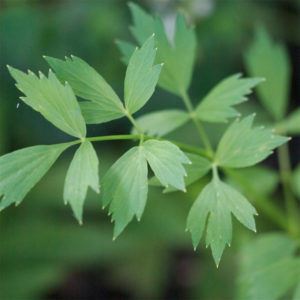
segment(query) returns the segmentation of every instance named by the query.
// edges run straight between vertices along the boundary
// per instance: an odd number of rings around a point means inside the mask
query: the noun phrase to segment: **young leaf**
[[[261,127],[252,127],[254,115],[250,115],[242,120],[241,121],[237,120],[233,122],[225,132],[220,141],[217,149],[216,158],[218,164],[222,166],[236,168],[251,166],[263,160],[271,154],[273,149],[283,144],[289,140],[289,138],[275,135],[272,130]]]
[[[260,99],[265,107],[272,115],[276,120],[280,119],[285,115],[288,102],[291,71],[291,68],[288,54],[284,46],[280,44],[274,44],[265,29],[259,28],[256,32],[254,41],[245,56],[246,66],[250,75],[254,77],[264,77],[268,80],[258,87],[258,91]]]
[[[184,178],[187,174],[182,164],[187,164],[191,163],[187,156],[175,145],[167,141],[147,140],[143,145],[143,151],[146,158],[149,164],[155,175],[163,186],[167,187],[170,185],[180,190],[185,191],[185,187]]]
[[[299,135],[300,133],[300,109],[298,108],[293,112],[284,120],[280,123],[280,129],[281,129],[288,134],[295,135]]]
[[[171,109],[169,110],[165,110],[153,112],[144,115],[137,119],[136,121],[138,125],[143,131],[149,135],[161,137],[171,132],[185,124],[190,118],[188,114],[184,111],[175,109]]]
[[[263,80],[260,78],[240,78],[242,74],[237,74],[227,78],[223,80],[213,88],[203,100],[199,104],[196,109],[196,114],[198,118],[204,121],[211,122],[227,122],[229,118],[236,117],[240,114],[232,106],[239,104],[247,100],[246,96],[252,92],[252,88]]]
[[[187,90],[190,84],[194,65],[196,46],[196,38],[194,30],[188,27],[182,14],[177,15],[173,39],[171,43],[167,38],[162,20],[157,17],[155,19],[134,3],[130,3],[129,5],[133,19],[134,25],[130,28],[132,33],[140,46],[154,31],[155,35],[156,46],[158,47],[156,61],[166,63],[161,73],[158,84],[163,88],[173,93],[180,95]],[[119,46],[123,55],[123,59],[125,62],[130,54],[131,48],[125,46],[121,43]]]
[[[162,65],[157,65],[153,66],[154,60],[156,55],[156,51],[154,48],[154,36],[151,36],[142,46],[140,49],[136,49],[130,58],[126,73],[124,87],[124,96],[126,109],[132,114],[137,111],[144,106],[149,99],[153,93],[158,80]]]
[[[185,153],[185,154],[189,159],[191,162],[191,164],[186,165],[185,168],[187,175],[184,179],[185,185],[186,187],[190,185],[198,180],[207,174],[211,167],[211,162],[205,158],[201,156],[195,154],[189,153]],[[156,177],[152,177],[149,181],[149,185],[156,186],[161,186],[161,184],[157,178]],[[178,190],[171,186],[166,187],[163,192],[165,193],[177,191]]]
[[[264,299],[269,300],[278,299],[285,295],[299,281],[300,271],[300,259],[293,256],[297,247],[297,245],[294,240],[283,234],[277,233],[273,233],[269,234],[264,234],[245,245],[241,252],[241,268],[238,280],[239,285],[239,290],[237,299],[253,300],[260,299]]]
[[[213,256],[216,264],[218,266],[226,244],[230,245],[232,236],[231,212],[236,217],[238,221],[251,230],[256,231],[255,226],[255,221],[253,215],[257,214],[255,209],[247,200],[244,196],[228,185],[222,182],[215,171],[212,180],[202,191],[193,205],[189,213],[187,223],[187,229],[191,232],[194,248],[196,248],[200,241],[206,224],[207,223],[206,245],[211,247]]]
[[[109,211],[112,215],[112,220],[115,221],[114,234],[114,239],[118,236],[132,219],[135,214],[138,220],[141,218],[146,202],[148,190],[147,179],[147,162],[143,152],[142,147],[134,147],[128,151],[114,163],[105,176],[102,181],[102,202],[104,207],[110,203]]]
[[[27,74],[11,67],[8,67],[12,77],[16,80],[18,89],[26,95],[26,97],[20,97],[24,102],[35,110],[39,112],[50,122],[63,131],[75,137],[82,138],[86,136],[86,127],[79,105],[71,88],[68,83],[62,85],[51,70],[49,72],[48,78],[41,73],[39,79],[35,74],[30,71]]]
[[[0,157],[0,211],[13,203],[19,204],[36,183],[43,177],[59,156],[69,145],[68,143],[64,144],[35,146],[15,151]]]
[[[89,141],[84,141],[77,150],[72,161],[68,170],[65,182],[64,191],[64,200],[66,204],[69,202],[73,210],[75,216],[78,220],[81,225],[82,220],[83,206],[84,202],[87,192],[89,185],[95,192],[99,193],[99,189],[98,166],[99,164],[97,155],[92,145]]]
[[[86,121],[88,124],[101,123],[107,122],[124,116],[124,108],[120,99],[111,87],[97,71],[80,58],[73,56],[70,58],[66,57],[65,61],[50,57],[45,56],[44,58],[55,71],[60,80],[69,82],[76,95],[88,101],[79,103]]]

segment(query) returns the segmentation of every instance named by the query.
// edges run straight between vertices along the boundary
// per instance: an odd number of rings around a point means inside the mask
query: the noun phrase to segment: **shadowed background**
[[[0,299],[136,299],[151,298],[174,299],[231,299],[235,293],[235,283],[239,262],[238,248],[253,235],[234,223],[234,238],[231,249],[225,251],[219,270],[215,266],[210,253],[202,244],[197,253],[193,251],[189,234],[184,231],[189,208],[208,178],[204,178],[191,186],[187,194],[179,192],[163,196],[158,188],[150,188],[148,201],[141,223],[133,221],[116,241],[112,242],[113,225],[101,207],[100,197],[90,190],[85,203],[84,226],[79,226],[72,214],[70,207],[63,205],[62,194],[65,175],[74,152],[73,148],[64,153],[38,185],[31,191],[19,207],[11,207],[0,214]],[[72,54],[80,57],[89,63],[109,82],[120,96],[123,92],[123,82],[125,67],[120,60],[120,54],[114,41],[119,38],[132,41],[128,28],[131,21],[126,1],[118,0],[34,1],[0,0],[0,154],[32,145],[58,143],[71,139],[23,103],[18,104],[20,94],[6,68],[6,63],[20,69],[46,72],[48,67],[41,55],[47,55],[59,58]],[[291,107],[296,107],[299,97],[300,47],[299,0],[260,1],[236,0],[206,0],[158,1],[136,1],[149,12],[161,15],[164,19],[167,30],[171,35],[176,10],[183,10],[189,23],[195,25],[198,39],[197,59],[190,91],[195,103],[222,78],[235,73],[244,72],[243,54],[252,40],[256,25],[264,25],[273,37],[287,45],[292,63]],[[95,144],[100,162],[100,174],[103,175],[110,165],[133,144],[129,142],[104,142]],[[140,113],[166,108],[182,107],[181,99],[158,88],[152,98]],[[96,126],[89,126],[88,131],[89,136],[116,134],[127,134],[130,130],[130,125],[126,118]],[[192,126],[188,125],[174,133],[169,137],[197,145],[201,144]],[[256,111],[259,118],[265,115],[253,96],[251,102],[241,106],[243,112]],[[214,144],[218,140],[225,126],[211,126],[206,127]],[[275,228],[263,215],[257,219],[260,233]],[[291,144],[293,163],[297,164],[299,155],[299,140],[294,139]],[[268,159],[267,164],[274,165],[274,159]]]

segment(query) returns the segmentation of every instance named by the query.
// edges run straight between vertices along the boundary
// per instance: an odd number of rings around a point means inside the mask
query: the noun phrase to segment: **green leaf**
[[[147,179],[147,162],[141,146],[139,147],[134,147],[128,151],[114,163],[105,176],[102,181],[102,202],[104,207],[110,204],[109,211],[112,215],[112,220],[115,221],[114,234],[114,239],[120,234],[136,214],[138,221],[141,217],[146,203],[148,190]]]
[[[289,58],[286,48],[281,44],[275,44],[273,42],[265,29],[261,28],[256,30],[254,41],[247,52],[245,58],[246,66],[250,75],[254,77],[264,77],[268,80],[258,87],[258,93],[262,102],[265,107],[276,120],[280,119],[285,115],[289,96],[289,89],[291,73],[291,67]]]
[[[122,56],[121,61],[126,65],[128,65],[130,59],[135,50],[136,46],[133,44],[125,41],[119,40],[117,40],[116,43],[119,48],[119,49],[122,54]],[[149,35],[150,37],[150,34]]]
[[[149,164],[155,175],[161,183],[161,184],[167,188],[170,185],[180,190],[185,191],[184,175],[187,176],[186,172],[182,164],[191,164],[191,163],[187,156],[175,145],[167,141],[147,140],[143,145],[143,151],[146,158]]]
[[[99,189],[98,166],[99,164],[97,155],[92,145],[89,141],[84,141],[77,150],[72,161],[68,170],[65,182],[64,191],[64,200],[66,204],[70,203],[74,213],[80,224],[82,224],[83,205],[86,197],[87,192],[89,185],[95,192],[100,193]]]
[[[299,276],[299,282],[294,292],[293,299],[294,300],[299,300],[300,298],[300,274]]]
[[[223,80],[213,88],[203,100],[199,104],[196,109],[196,114],[199,119],[204,121],[211,122],[227,122],[229,118],[236,117],[240,115],[238,111],[231,106],[233,106],[241,103],[247,100],[246,96],[252,92],[252,88],[263,80],[260,78],[240,78],[242,74],[237,74],[229,77]]]
[[[234,121],[225,132],[220,141],[217,149],[216,158],[217,164],[222,166],[236,168],[251,166],[263,160],[271,154],[273,153],[273,149],[287,142],[291,138],[275,135],[272,130],[261,127],[252,127],[254,115],[251,115],[239,121],[239,120]]]
[[[300,271],[300,259],[293,256],[297,247],[296,242],[284,234],[276,233],[271,233],[269,234],[264,234],[253,240],[242,249],[241,254],[241,268],[238,280],[239,291],[237,299],[250,300],[262,299],[267,300],[271,300],[280,298],[286,294],[299,280]]]
[[[186,187],[190,185],[198,180],[208,173],[211,167],[211,162],[205,158],[201,156],[195,154],[189,153],[185,153],[185,154],[189,159],[191,162],[191,164],[186,165],[185,168],[187,175],[184,179],[185,185]],[[161,184],[157,178],[156,177],[152,177],[149,181],[149,185],[156,186],[161,186]],[[177,191],[178,190],[171,186],[166,187],[163,192],[165,193]]]
[[[153,66],[154,60],[156,55],[156,51],[154,48],[154,38],[152,35],[142,46],[140,49],[136,49],[130,58],[126,72],[124,87],[124,93],[125,105],[127,109],[131,114],[137,111],[142,108],[152,95],[155,89],[158,80],[162,65],[157,65]]]
[[[122,103],[117,95],[111,87],[98,72],[84,61],[77,57],[73,56],[70,58],[66,57],[65,61],[50,57],[43,57],[55,71],[60,80],[69,82],[76,95],[88,101],[79,103],[86,121],[88,124],[101,123],[107,122],[124,116],[124,108]]]
[[[170,42],[167,38],[162,20],[158,17],[154,18],[134,3],[129,3],[134,25],[130,28],[132,33],[139,45],[142,45],[149,36],[154,32],[156,45],[158,47],[156,61],[165,63],[158,82],[161,87],[173,93],[180,95],[187,90],[190,84],[194,65],[196,48],[196,37],[194,29],[188,27],[182,14],[178,14],[176,21],[173,40]],[[128,57],[130,50],[124,50],[124,46],[122,43],[120,47],[123,57]]]
[[[219,179],[218,174],[214,171],[213,179],[202,191],[193,205],[189,213],[187,223],[187,230],[191,231],[193,245],[196,249],[201,239],[206,223],[207,223],[206,245],[211,247],[213,256],[217,266],[218,266],[226,244],[230,245],[232,237],[232,230],[231,213],[236,217],[238,221],[251,230],[256,231],[255,226],[255,221],[253,215],[257,214],[255,209],[247,200],[244,196],[228,185],[224,183]]]
[[[136,120],[137,124],[143,131],[149,135],[161,137],[171,132],[185,124],[190,118],[188,114],[184,111],[175,109],[171,109],[169,110],[163,110],[149,113],[142,116]],[[136,133],[136,129],[133,129],[133,132]]]
[[[15,80],[16,80],[18,89],[26,95],[26,97],[20,97],[24,102],[35,110],[39,112],[50,122],[63,131],[75,137],[82,138],[86,136],[86,127],[79,105],[71,88],[68,83],[62,85],[51,70],[49,70],[48,78],[41,73],[39,78],[29,70],[27,74],[11,67],[8,67],[10,73]]]
[[[300,198],[300,164],[299,164],[293,173],[292,180],[292,186],[294,191],[296,195]]]
[[[35,146],[15,151],[0,157],[0,211],[13,203],[19,204],[36,183],[43,177],[59,156],[71,144],[65,143],[67,144],[61,144],[46,146]]]
[[[293,112],[284,120],[280,123],[279,128],[284,132],[291,135],[299,135],[300,133],[300,109],[298,108]]]

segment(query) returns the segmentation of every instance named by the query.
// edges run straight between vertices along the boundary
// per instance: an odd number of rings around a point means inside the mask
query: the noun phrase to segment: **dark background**
[[[191,205],[207,178],[193,185],[187,194],[177,193],[162,195],[159,189],[151,188],[145,212],[141,222],[133,221],[117,241],[112,242],[112,225],[101,205],[99,197],[90,191],[86,200],[83,226],[78,225],[69,207],[63,205],[62,194],[64,180],[74,149],[70,149],[61,157],[50,171],[30,193],[19,207],[11,207],[0,214],[0,299],[143,299],[147,298],[178,299],[188,298],[201,299],[231,299],[235,292],[235,282],[239,261],[238,251],[240,246],[251,234],[234,224],[233,247],[225,251],[219,270],[215,266],[209,250],[201,246],[197,253],[193,251],[189,234],[184,232],[187,213]],[[60,131],[23,103],[17,108],[19,93],[7,71],[6,64],[23,70],[42,71],[46,72],[48,67],[41,55],[47,55],[61,58],[71,54],[81,57],[98,70],[117,92],[122,96],[125,67],[120,60],[120,54],[114,42],[116,38],[132,40],[128,28],[131,21],[126,1],[118,0],[29,1],[13,0],[0,0],[0,154],[32,145],[57,143],[69,140],[68,136]],[[298,105],[299,97],[300,47],[299,0],[266,0],[262,1],[234,0],[215,1],[211,0],[162,1],[135,1],[150,12],[159,14],[165,19],[167,27],[171,27],[174,14],[179,8],[183,10],[190,24],[195,24],[198,39],[197,60],[190,92],[195,103],[222,78],[235,73],[244,72],[243,54],[252,40],[255,27],[260,24],[266,27],[274,39],[287,45],[293,68],[290,110]],[[108,142],[95,145],[99,155],[101,175],[133,143],[127,142]],[[180,99],[158,88],[151,100],[140,112],[144,113],[157,109],[183,106]],[[89,127],[89,135],[124,134],[130,131],[128,120],[122,119],[110,123]],[[176,139],[199,145],[193,126],[188,125],[171,135]],[[223,126],[207,126],[210,136],[214,143],[223,131]],[[258,221],[259,233],[276,227],[261,215]],[[299,141],[295,138],[291,145],[293,165],[299,162]],[[253,97],[253,101],[242,108],[245,112],[254,110],[263,118],[264,113]],[[275,161],[271,159],[266,162],[276,168]]]

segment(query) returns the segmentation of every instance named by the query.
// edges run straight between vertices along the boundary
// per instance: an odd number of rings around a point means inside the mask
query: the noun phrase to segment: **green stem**
[[[291,186],[292,173],[291,172],[291,166],[288,146],[289,145],[285,144],[279,147],[277,152],[279,165],[279,169],[282,186],[285,199],[286,210],[288,215],[288,221],[291,233],[296,236],[300,234],[300,218],[298,210],[297,202],[292,191]]]
[[[240,175],[236,173],[233,169],[223,168],[224,172],[241,186],[244,190],[247,195],[253,200],[254,200],[255,204],[265,215],[282,229],[286,231],[290,232],[290,229],[286,221],[286,217],[279,208],[275,205],[266,197],[256,192],[256,191],[248,182],[248,181],[243,179]]]
[[[142,139],[147,140],[154,139],[162,141],[168,141],[178,146],[181,150],[210,158],[208,151],[204,149],[190,145],[176,141],[152,136],[144,135]],[[91,142],[110,141],[117,140],[138,140],[142,137],[139,135],[135,135],[131,134],[133,135],[110,135],[106,136],[88,137],[84,140],[87,140]],[[78,144],[82,142],[82,140],[76,140],[69,143],[71,145],[69,146]]]
[[[191,101],[188,95],[185,91],[181,91],[181,96],[186,107],[194,124],[195,125],[204,144],[205,148],[209,151],[212,156],[213,154],[213,149],[210,142],[208,137],[201,123],[197,118],[195,114],[193,106]]]

